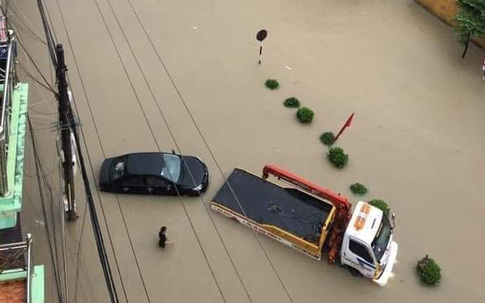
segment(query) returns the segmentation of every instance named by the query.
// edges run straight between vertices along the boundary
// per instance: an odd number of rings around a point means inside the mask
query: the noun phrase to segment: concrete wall
[[[452,21],[453,16],[457,13],[458,9],[456,2],[456,0],[414,0],[434,14],[439,18],[445,22],[452,25]],[[475,41],[481,48],[485,49],[485,37],[481,37],[483,38],[475,39]]]

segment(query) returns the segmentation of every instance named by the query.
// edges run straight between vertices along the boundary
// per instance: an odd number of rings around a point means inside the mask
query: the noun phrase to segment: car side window
[[[156,187],[166,187],[167,185],[167,184],[164,180],[157,178],[151,177],[147,177],[147,186]]]
[[[123,179],[122,184],[125,186],[143,186],[145,185],[144,178],[145,177],[139,176],[130,176]]]
[[[374,263],[372,256],[369,253],[368,249],[362,244],[351,239],[349,241],[349,248],[353,253],[367,261],[367,262]]]

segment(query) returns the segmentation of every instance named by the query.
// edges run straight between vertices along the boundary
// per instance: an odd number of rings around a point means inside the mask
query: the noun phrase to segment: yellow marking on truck
[[[370,205],[366,203],[363,203],[361,207],[357,218],[354,224],[354,227],[358,230],[362,229],[364,227],[367,216],[369,213],[371,209]]]
[[[292,234],[271,225],[263,225],[256,222],[246,217],[239,214],[224,206],[217,203],[218,202],[211,201],[211,208],[216,211],[230,218],[236,219],[238,222],[251,228],[254,230],[266,235],[311,257],[317,260],[321,260],[321,254],[319,251],[319,247]],[[276,233],[280,234],[282,236],[278,236]]]

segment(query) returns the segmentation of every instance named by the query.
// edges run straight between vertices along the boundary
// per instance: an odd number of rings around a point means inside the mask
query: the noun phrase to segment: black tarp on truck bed
[[[333,206],[326,203],[312,196],[294,188],[284,188],[245,171],[236,168],[227,179],[234,193],[234,195],[226,182],[213,198],[214,202],[224,206],[244,216],[244,213],[236,200],[235,195],[246,214],[248,218],[260,224],[272,225],[284,230],[311,242],[317,242],[320,236],[321,229],[322,225],[326,220]]]

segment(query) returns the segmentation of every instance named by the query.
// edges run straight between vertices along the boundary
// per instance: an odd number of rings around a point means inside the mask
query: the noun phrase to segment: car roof
[[[163,167],[163,153],[157,153],[135,153],[126,155],[126,163],[125,161],[127,175],[155,175],[159,176]]]

